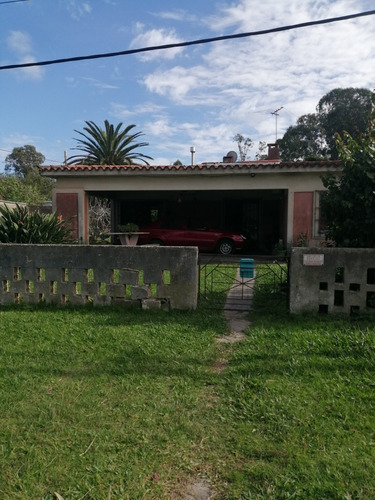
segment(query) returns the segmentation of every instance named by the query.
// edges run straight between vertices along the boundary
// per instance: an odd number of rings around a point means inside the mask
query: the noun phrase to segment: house
[[[204,163],[193,165],[53,165],[40,167],[41,175],[57,179],[52,201],[54,209],[64,217],[74,217],[73,222],[75,233],[80,242],[87,243],[89,222],[88,198],[93,195],[110,199],[112,208],[112,230],[115,231],[118,225],[131,221],[141,226],[157,219],[167,219],[172,224],[176,221],[187,220],[213,227],[241,232],[247,237],[248,251],[255,253],[271,253],[275,245],[281,242],[285,245],[296,244],[298,239],[306,240],[310,246],[319,245],[324,239],[320,213],[320,196],[323,190],[322,176],[329,172],[339,175],[341,170],[340,161],[300,161],[286,162],[280,160],[277,146],[270,143],[267,160],[234,162],[232,157],[224,157],[222,162]]]

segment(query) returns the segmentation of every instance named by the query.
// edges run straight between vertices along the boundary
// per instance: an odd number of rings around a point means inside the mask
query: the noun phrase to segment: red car
[[[197,228],[189,228],[182,224],[180,228],[163,227],[163,223],[157,222],[149,226],[140,228],[140,232],[148,233],[140,236],[138,244],[145,245],[150,244],[155,245],[178,246],[197,246],[200,251],[217,252],[223,255],[227,255],[243,250],[246,238],[242,235],[226,231],[222,231],[205,227]]]

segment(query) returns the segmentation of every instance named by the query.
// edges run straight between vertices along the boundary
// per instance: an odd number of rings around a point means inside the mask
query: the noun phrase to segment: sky
[[[256,143],[250,155],[255,156],[259,140],[272,144],[302,115],[315,112],[319,99],[335,88],[359,87],[375,90],[375,15],[356,19],[252,37],[240,38],[165,50],[36,67],[0,70],[0,172],[4,169],[5,159],[13,148],[31,144],[46,157],[45,164],[61,164],[64,160],[64,151],[69,156],[75,154],[76,139],[88,120],[104,127],[104,119],[114,124],[136,125],[132,132],[143,132],[140,140],[150,143],[139,152],[152,156],[151,165],[168,165],[179,159],[184,165],[191,162],[190,147],[195,146],[194,163],[221,161],[228,151],[238,151],[233,138],[238,132]],[[9,3],[0,0],[0,66],[123,51],[155,45],[161,45],[262,30],[373,10],[374,0],[171,0],[20,0]]]

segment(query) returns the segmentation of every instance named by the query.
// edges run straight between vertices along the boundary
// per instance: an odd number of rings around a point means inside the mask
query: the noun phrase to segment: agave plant
[[[148,164],[147,160],[153,160],[150,156],[145,155],[135,150],[141,147],[148,146],[148,142],[136,142],[139,137],[143,135],[141,132],[130,134],[130,132],[136,125],[129,125],[122,130],[123,123],[119,123],[116,128],[105,119],[105,128],[103,129],[91,121],[86,121],[86,127],[83,128],[85,132],[74,130],[82,137],[74,139],[79,143],[75,149],[82,151],[84,154],[74,155],[68,158],[68,164],[101,165],[130,165],[137,161],[141,161]]]
[[[70,227],[70,219],[63,219],[55,213],[49,214],[44,214],[37,211],[31,213],[27,207],[21,206],[17,204],[15,208],[9,208],[7,205],[0,207],[0,243],[7,243],[47,244],[54,244],[69,243],[73,242],[72,235],[72,231]]]

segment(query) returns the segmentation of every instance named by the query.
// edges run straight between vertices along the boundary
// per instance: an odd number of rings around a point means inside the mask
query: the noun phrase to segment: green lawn
[[[185,499],[186,484],[203,478],[210,482],[214,499],[375,499],[375,327],[370,319],[343,320],[326,317],[289,317],[278,294],[258,293],[252,326],[248,329],[246,340],[238,344],[217,344],[215,339],[228,331],[225,321],[219,310],[200,309],[188,312],[172,312],[90,308],[70,309],[17,307],[0,309],[0,499],[55,499],[58,494],[66,500]],[[226,371],[215,371],[216,360],[228,360]]]

